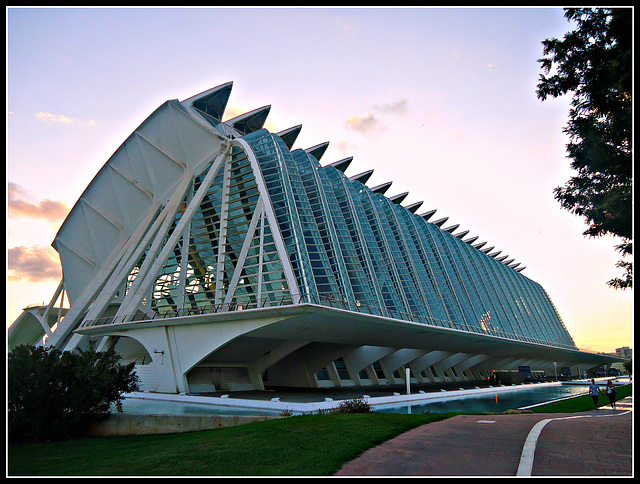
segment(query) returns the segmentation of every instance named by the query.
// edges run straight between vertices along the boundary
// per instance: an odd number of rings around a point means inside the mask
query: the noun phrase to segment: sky
[[[619,239],[584,237],[585,222],[561,208],[552,191],[572,177],[563,129],[567,121],[570,98],[539,100],[536,95],[543,39],[562,36],[573,28],[559,8],[51,8],[7,8],[7,132],[7,326],[13,322],[25,306],[50,300],[60,280],[59,258],[50,245],[63,219],[101,167],[146,117],[167,100],[182,100],[229,81],[234,83],[225,118],[267,105],[272,107],[265,127],[274,133],[302,123],[302,130],[293,148],[307,148],[329,140],[321,165],[353,155],[348,177],[374,168],[368,187],[392,181],[388,196],[408,191],[405,206],[423,200],[419,213],[437,208],[434,218],[450,217],[445,226],[456,225],[527,267],[521,273],[544,287],[579,349],[608,352],[632,344],[632,291],[614,291],[606,282],[622,273],[614,265],[620,258],[614,248]]]

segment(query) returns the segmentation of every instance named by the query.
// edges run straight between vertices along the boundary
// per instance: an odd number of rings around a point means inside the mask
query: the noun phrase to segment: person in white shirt
[[[616,395],[617,391],[611,380],[608,380],[606,389],[607,395],[608,398],[612,408],[613,409],[615,410],[616,406],[615,405]]]
[[[591,396],[593,400],[595,407],[596,411],[598,408],[599,388],[594,379],[591,379],[591,383],[589,386],[589,393]]]

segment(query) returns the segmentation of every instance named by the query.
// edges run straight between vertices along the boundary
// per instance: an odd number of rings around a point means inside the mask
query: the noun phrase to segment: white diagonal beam
[[[269,223],[276,247],[282,263],[289,290],[291,295],[300,294],[294,271],[287,253],[286,249],[273,208],[270,202],[268,190],[267,190],[258,161],[253,151],[247,142],[242,139],[236,139],[231,142],[242,148],[250,161],[256,180],[257,185],[264,204],[264,210]]]
[[[129,292],[126,299],[118,312],[118,315],[123,315],[127,321],[132,319],[146,291],[150,284],[154,284],[158,273],[162,268],[186,228],[190,223],[193,215],[196,211],[214,179],[221,165],[224,161],[228,154],[229,150],[228,148],[216,157],[197,191],[182,215],[180,220],[176,227],[160,252],[153,262],[148,268],[145,275],[143,276],[144,280],[137,284],[137,290]],[[137,282],[141,278],[140,274],[133,283]]]
[[[257,201],[255,210],[249,225],[236,265],[225,299],[224,303],[229,304],[232,300],[236,290],[248,251],[251,246],[251,243],[254,236],[258,221],[261,220],[263,209],[262,197],[260,196]]]

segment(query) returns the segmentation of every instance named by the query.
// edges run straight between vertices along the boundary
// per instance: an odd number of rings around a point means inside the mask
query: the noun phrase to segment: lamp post
[[[410,369],[408,366],[405,370],[406,384],[406,392],[408,396],[411,392],[410,391]]]

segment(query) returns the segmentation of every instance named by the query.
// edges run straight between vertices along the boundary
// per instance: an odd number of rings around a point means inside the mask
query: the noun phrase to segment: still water
[[[197,404],[147,399],[128,398],[123,401],[123,412],[127,414],[136,415],[268,415],[279,415],[281,411],[277,411],[246,409],[223,406],[218,406],[206,404]]]
[[[586,393],[586,385],[565,385],[541,386],[533,385],[526,388],[481,395],[473,396],[473,391],[469,389],[469,396],[421,405],[417,404],[388,404],[383,407],[375,406],[373,411],[388,413],[408,413],[417,414],[429,412],[433,413],[454,412],[499,412]],[[180,402],[163,401],[147,399],[128,398],[123,401],[123,409],[125,413],[136,415],[280,415],[281,410],[261,410]]]
[[[500,412],[532,405],[558,399],[584,394],[588,391],[585,385],[559,385],[553,386],[535,387],[531,389],[522,389],[492,394],[484,394],[480,396],[471,396],[458,399],[437,402],[421,405],[406,405],[383,408],[377,408],[375,412],[398,413],[410,413],[415,414],[428,413],[463,412]]]

